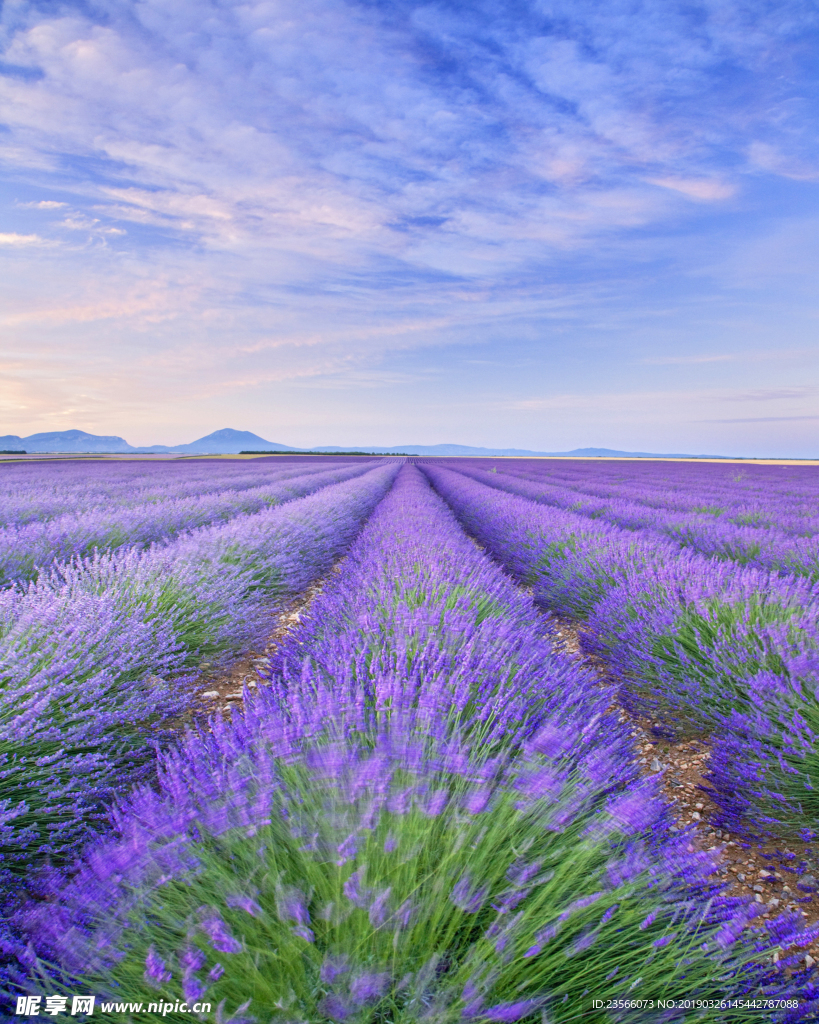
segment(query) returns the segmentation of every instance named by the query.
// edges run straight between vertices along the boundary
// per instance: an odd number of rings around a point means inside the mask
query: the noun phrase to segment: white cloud
[[[0,233],[0,246],[18,247],[33,246],[45,246],[55,244],[35,234]]]
[[[44,200],[35,202],[17,203],[16,205],[22,208],[49,210],[53,210],[66,207],[68,204],[64,202],[49,200]]]

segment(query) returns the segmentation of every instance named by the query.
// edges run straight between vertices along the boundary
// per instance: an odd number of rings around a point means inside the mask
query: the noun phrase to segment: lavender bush
[[[166,542],[184,531],[226,521],[237,515],[253,513],[359,475],[372,468],[373,462],[331,467],[318,466],[311,472],[256,470],[255,479],[269,478],[255,486],[231,487],[193,495],[164,497],[160,492],[151,494],[149,499],[64,513],[42,521],[0,528],[0,584],[35,577],[39,568],[48,566],[54,562],[91,554],[94,550],[107,551],[126,546],[142,547],[156,542]],[[217,466],[213,476],[221,479]]]
[[[25,870],[33,855],[63,857],[106,820],[108,801],[150,768],[153,742],[160,738],[158,723],[183,709],[190,700],[189,683],[202,659],[219,659],[261,637],[282,599],[303,589],[344,551],[397,473],[396,462],[273,510],[236,518],[226,525],[199,530],[165,547],[100,555],[55,569],[27,587],[15,587],[0,593],[0,678],[0,804],[3,813],[0,846],[5,871]]]
[[[470,749],[393,716],[389,731],[371,736],[365,747],[343,738],[318,748],[291,731],[262,697],[248,719],[188,739],[183,749],[163,759],[160,792],[142,790],[118,814],[122,839],[94,850],[72,881],[59,883],[60,902],[31,908],[22,921],[42,954],[29,968],[47,990],[81,984],[115,1000],[207,1000],[229,1013],[244,1004],[243,1020],[417,1021],[423,1019],[496,1021],[589,1019],[590,1000],[598,994],[629,999],[658,990],[708,1000],[758,993],[764,982],[759,962],[763,948],[810,939],[793,915],[765,933],[746,933],[754,909],[708,891],[709,857],[687,853],[685,837],[656,842],[663,815],[660,803],[638,788],[604,797],[609,782],[567,771],[560,759],[543,753],[537,736],[517,757],[501,762],[471,757]],[[747,1012],[726,1007],[702,1011],[697,1020],[744,1021]],[[642,1020],[692,1020],[686,1011],[642,1016]],[[631,1011],[614,1011],[606,1020],[632,1020]]]
[[[727,498],[723,489],[702,488],[701,468],[685,464],[681,472],[693,478],[677,480],[681,488],[685,487],[686,501],[667,491],[652,489],[645,478],[659,472],[667,473],[669,464],[644,464],[630,470],[631,486],[607,487],[598,480],[601,468],[596,464],[574,473],[526,462],[524,469],[515,463],[490,470],[474,465],[459,465],[459,471],[482,483],[595,520],[646,535],[660,537],[685,550],[754,567],[815,579],[819,578],[819,519],[815,512],[816,487],[814,482],[813,502],[806,502],[804,492],[797,503],[787,500],[791,495],[768,494],[736,504],[736,493]],[[736,480],[730,485],[737,491]]]
[[[381,724],[396,709],[413,709],[433,723],[450,717],[461,729],[479,733],[485,749],[510,748],[547,718],[591,742],[593,736],[622,755],[628,744],[624,730],[606,714],[614,695],[567,658],[555,654],[552,629],[528,597],[462,532],[450,511],[415,468],[403,468],[390,494],[384,499],[349,552],[342,573],[330,580],[307,621],[284,641],[277,652],[269,680],[284,713],[294,716],[312,736],[320,730],[322,716],[336,724],[338,699],[343,693],[345,706],[358,708],[355,728],[366,732],[371,723]]]
[[[41,523],[62,515],[83,514],[166,501],[200,497],[223,490],[241,491],[307,473],[324,471],[340,464],[331,457],[311,460],[278,457],[246,460],[196,459],[174,460],[119,460],[3,463],[0,467],[0,478],[4,482],[0,494],[0,525],[15,528],[28,523]]]

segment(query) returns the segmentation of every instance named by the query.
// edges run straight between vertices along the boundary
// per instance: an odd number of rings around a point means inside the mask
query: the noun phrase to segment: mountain
[[[293,451],[298,449],[275,442],[270,442],[251,432],[224,428],[190,443],[178,445],[171,448],[159,445],[136,450],[144,452],[169,451],[196,454],[209,454],[213,453],[236,454],[244,450]]]
[[[134,454],[145,453],[234,454],[246,449],[285,451],[297,450],[275,442],[268,442],[254,433],[225,428],[190,443],[172,446],[158,445],[139,447],[132,446],[121,437],[95,435],[79,430],[73,430],[39,433],[23,437],[12,435],[0,436],[0,450],[24,450],[30,453],[59,453]]]
[[[0,436],[0,449],[16,449],[31,452],[110,453],[130,452],[135,451],[122,437],[93,435],[79,430],[70,430],[66,431],[37,433],[23,438],[14,435]]]
[[[133,447],[121,437],[95,435],[79,430],[39,433],[24,437],[13,435],[0,436],[0,449],[23,450],[33,453],[49,453],[146,454],[150,453],[199,454],[237,454],[243,451],[299,452],[305,450],[266,440],[251,432],[224,428],[189,443],[170,446],[160,445]],[[366,445],[316,447],[309,451],[324,453],[359,451],[378,454],[408,454],[431,457],[501,457],[505,456],[532,457],[538,456],[567,457],[692,458],[723,458],[724,456],[665,455],[645,452],[630,452],[601,448],[581,448],[563,452],[546,452],[509,448],[505,449],[480,447],[452,444],[432,445],[401,445],[388,448]]]

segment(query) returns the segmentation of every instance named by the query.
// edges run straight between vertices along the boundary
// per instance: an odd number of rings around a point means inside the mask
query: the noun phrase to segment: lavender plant
[[[0,527],[0,584],[37,577],[38,568],[51,566],[55,562],[129,546],[144,547],[153,543],[166,542],[183,532],[228,520],[234,516],[256,512],[359,475],[372,468],[373,463],[329,467],[325,465],[313,467],[313,472],[281,471],[255,474],[256,482],[268,475],[273,477],[250,487],[222,489],[182,497],[153,493],[146,499],[117,505],[77,510],[33,523]]]
[[[604,715],[608,724],[605,742],[611,751],[628,747],[624,730],[605,715],[614,695],[567,658],[556,654],[551,627],[531,601],[462,531],[450,511],[417,470],[406,466],[348,553],[343,570],[329,581],[308,620],[284,640],[275,656],[268,680],[284,712],[297,717],[312,734],[321,728],[321,716],[337,721],[336,702],[343,693],[346,705],[360,709],[355,727],[366,731],[368,720],[383,721],[392,710],[418,708],[433,722],[456,714],[460,729],[479,730],[484,745],[494,743],[509,748],[543,719],[571,724],[578,736],[591,719],[596,725]]]
[[[197,531],[166,547],[102,555],[53,570],[33,584],[0,592],[0,678],[0,804],[3,816],[0,844],[5,872],[26,871],[34,856],[67,857],[90,832],[105,825],[110,798],[151,770],[153,744],[160,739],[158,723],[185,708],[191,697],[189,685],[201,659],[218,659],[262,636],[281,601],[327,570],[353,538],[394,477],[399,465],[392,463],[274,510],[237,518],[223,526]]]
[[[181,749],[162,758],[161,791],[141,790],[117,812],[121,838],[94,850],[73,880],[59,884],[59,902],[30,908],[20,920],[42,955],[29,968],[48,987],[81,983],[115,1000],[207,1001],[248,1021],[307,1020],[383,1021],[454,1020],[593,1020],[591,998],[635,998],[652,991],[713,1001],[761,991],[760,951],[772,944],[810,941],[795,917],[778,921],[776,934],[743,939],[754,907],[718,897],[708,885],[709,857],[687,853],[687,838],[663,836],[663,809],[651,793],[635,788],[607,796],[609,779],[596,776],[592,760],[574,768],[553,751],[553,731],[534,738],[511,760],[485,759],[447,737],[448,729],[422,730],[398,715],[364,746],[342,735],[319,747],[294,730],[263,697],[248,718],[188,738]],[[702,1010],[696,1020],[739,1021],[745,1012],[725,1006]],[[685,1011],[642,1019],[695,1019]],[[605,1020],[631,1019],[615,1010]]]

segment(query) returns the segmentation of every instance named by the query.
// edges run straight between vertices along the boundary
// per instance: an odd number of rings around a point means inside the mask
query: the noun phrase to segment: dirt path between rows
[[[301,622],[318,596],[323,590],[330,575],[341,571],[341,559],[326,575],[313,582],[305,591],[289,600],[278,614],[272,618],[272,628],[263,645],[257,649],[251,649],[227,666],[212,667],[207,663],[202,664],[203,671],[196,685],[197,698],[182,719],[183,723],[201,722],[203,718],[216,713],[228,714],[242,706],[245,685],[251,692],[257,689],[263,674],[269,671],[272,654],[284,638]]]

